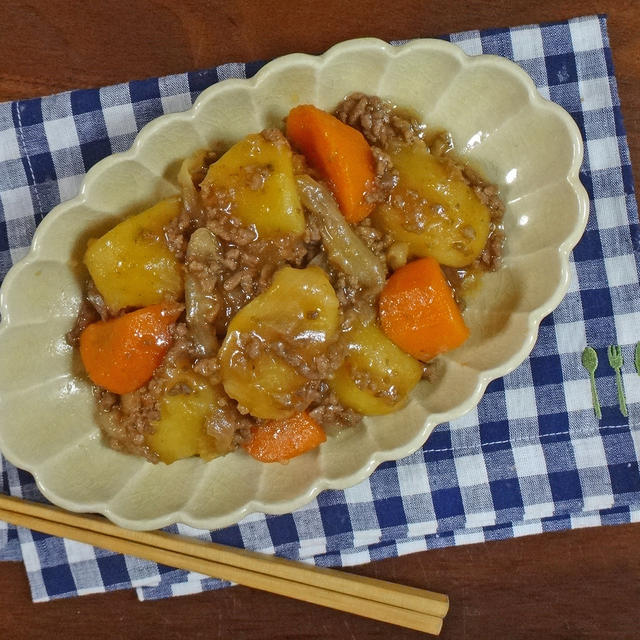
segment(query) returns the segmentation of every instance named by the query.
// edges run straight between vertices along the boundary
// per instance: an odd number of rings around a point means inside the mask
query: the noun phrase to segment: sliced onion
[[[355,233],[340,211],[332,195],[328,189],[307,175],[297,175],[296,179],[299,192],[303,204],[314,218],[322,239],[322,242],[330,263],[347,275],[352,276],[362,285],[374,293],[382,289],[386,276],[386,267]]]
[[[216,353],[218,346],[218,342],[214,326],[216,317],[220,307],[219,295],[214,288],[216,283],[210,283],[211,287],[206,288],[213,293],[204,291],[199,280],[193,276],[187,267],[185,271],[185,288],[186,322],[191,332],[197,352],[200,357],[210,357]],[[186,253],[186,262],[196,261],[208,266],[214,266],[220,261],[220,253],[219,244],[215,234],[205,227],[201,227],[192,234],[188,243]]]
[[[200,208],[199,195],[193,180],[193,174],[197,171],[201,170],[207,151],[205,150],[199,150],[182,162],[177,177],[178,183],[182,190],[183,206],[188,213],[197,212]]]

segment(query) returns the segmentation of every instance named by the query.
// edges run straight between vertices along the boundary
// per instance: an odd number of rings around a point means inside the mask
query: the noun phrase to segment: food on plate
[[[464,267],[479,257],[485,246],[489,234],[490,212],[478,197],[471,186],[460,177],[458,167],[434,155],[422,144],[402,145],[390,154],[391,163],[398,171],[399,179],[390,199],[378,207],[375,216],[375,224],[399,241],[408,244],[409,257],[422,256],[434,257],[440,264],[452,267]]]
[[[322,428],[308,413],[303,411],[284,419],[264,421],[251,428],[251,433],[243,446],[251,456],[263,462],[276,462],[286,460],[299,455],[318,446],[326,440],[326,434]]]
[[[406,398],[422,376],[422,368],[419,362],[400,348],[373,322],[366,325],[358,324],[348,329],[345,336],[346,352],[342,365],[336,370],[329,385],[340,402],[364,415],[378,415],[391,412],[403,405]]]
[[[157,304],[89,324],[80,336],[79,343],[80,355],[88,375],[94,383],[114,393],[123,394],[134,391],[150,380],[157,367],[162,363],[171,342],[171,328],[182,311],[180,306],[173,304]]]
[[[438,263],[433,257],[425,257],[409,262],[394,272],[389,278],[380,294],[379,303],[379,319],[383,330],[396,345],[415,358],[424,362],[428,362],[441,353],[457,348],[468,338],[469,332],[450,286],[446,280]]]
[[[375,162],[371,148],[361,132],[338,119],[330,114],[311,105],[301,105],[291,109],[286,122],[286,135],[293,145],[300,150],[311,167],[320,171],[329,184],[342,213],[348,222],[356,223],[367,217],[373,209],[374,203],[367,195],[375,191]]]
[[[503,239],[501,220],[504,209],[496,188],[458,158],[445,131],[432,131],[411,113],[375,96],[351,94],[331,114],[311,105],[294,106],[282,127],[249,134],[222,153],[201,149],[183,162],[176,177],[182,193],[124,219],[100,238],[90,240],[83,259],[88,272],[84,298],[68,342],[77,346],[96,395],[98,423],[110,447],[166,464],[192,456],[211,459],[240,449],[262,462],[284,462],[324,443],[328,427],[348,428],[366,415],[388,414],[404,406],[418,382],[433,375],[433,358],[462,344],[470,334],[461,311],[469,288],[483,272],[498,268]]]
[[[98,239],[90,240],[84,256],[84,262],[95,287],[110,310],[116,312],[124,308],[141,307],[160,303],[168,299],[179,299],[183,291],[183,281],[180,263],[166,245],[163,227],[179,213],[181,205],[180,199],[172,198],[163,201],[143,212],[128,218]]]
[[[274,275],[270,286],[235,314],[228,326],[226,335],[218,353],[220,372],[225,391],[254,417],[265,419],[289,418],[297,410],[304,410],[309,404],[309,398],[318,391],[309,381],[325,377],[316,370],[322,367],[331,369],[331,363],[326,363],[330,350],[339,339],[340,323],[339,301],[326,272],[316,265],[299,268],[284,266]]]

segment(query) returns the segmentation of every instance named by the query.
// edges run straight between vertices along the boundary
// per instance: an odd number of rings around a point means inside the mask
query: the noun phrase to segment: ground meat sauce
[[[397,142],[410,143],[422,137],[421,133],[426,128],[418,120],[395,108],[388,102],[376,96],[370,96],[360,93],[355,93],[344,99],[333,113],[343,122],[361,131],[371,146],[384,150],[389,148]]]
[[[171,380],[170,372],[176,364],[187,365],[221,390],[220,363],[215,353],[236,313],[270,286],[275,273],[285,265],[301,268],[317,264],[327,273],[340,305],[340,332],[323,355],[310,361],[305,356],[305,345],[295,344],[285,335],[269,343],[249,334],[238,340],[235,366],[251,367],[265,352],[282,360],[307,381],[296,392],[277,398],[283,406],[305,411],[321,425],[347,427],[358,423],[363,416],[340,403],[327,381],[345,361],[346,347],[342,336],[357,322],[376,317],[377,291],[365,288],[356,276],[343,272],[328,262],[313,216],[306,215],[306,228],[302,236],[284,235],[262,238],[253,226],[245,226],[235,214],[234,192],[203,181],[210,166],[220,155],[219,150],[200,153],[190,168],[190,181],[180,213],[165,228],[165,243],[184,267],[185,279],[209,301],[201,320],[211,335],[206,345],[199,343],[197,332],[189,328],[189,309],[186,323],[182,320],[173,327],[171,348],[149,382],[131,393],[120,395],[95,387],[99,423],[108,446],[158,462],[158,456],[146,443],[146,436],[154,431],[153,423],[160,418],[159,404],[163,394],[188,395],[193,391],[187,382]],[[462,288],[482,272],[498,268],[504,237],[502,222],[504,208],[496,188],[456,156],[447,132],[431,131],[412,114],[374,96],[354,93],[341,102],[333,114],[341,121],[361,131],[372,149],[375,178],[363,194],[367,201],[375,204],[392,202],[399,175],[388,152],[399,145],[422,140],[432,154],[444,159],[452,172],[472,188],[491,215],[489,238],[480,256],[465,269],[442,268],[454,290],[459,304],[463,306]],[[246,408],[222,393],[206,417],[206,433],[214,439],[219,452],[232,451],[248,439],[252,427],[260,422]],[[368,217],[351,227],[371,253],[392,271],[408,263],[409,246],[377,228]],[[68,343],[77,346],[82,331],[92,322],[113,316],[90,280],[74,327],[67,336]],[[421,211],[428,205],[417,192],[406,195],[402,204],[405,214],[404,227],[417,232],[424,226]],[[353,371],[353,380],[357,388],[394,403],[399,397],[393,385],[383,388],[365,372]],[[204,227],[216,237],[218,250],[209,256],[188,255],[191,234]],[[248,164],[240,170],[242,182],[251,190],[260,192],[273,169],[267,165]],[[303,156],[293,151],[294,172],[321,180]],[[280,129],[268,129],[260,134],[274,145],[290,145]],[[438,360],[423,364],[424,378],[430,381],[438,376]],[[473,238],[474,228],[461,229],[463,236]]]

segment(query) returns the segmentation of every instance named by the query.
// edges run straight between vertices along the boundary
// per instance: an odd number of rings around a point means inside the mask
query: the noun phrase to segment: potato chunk
[[[239,402],[255,417],[267,419],[285,418],[306,407],[295,406],[294,397],[307,380],[293,365],[293,361],[310,364],[325,352],[337,334],[339,323],[339,304],[335,292],[324,271],[317,267],[311,266],[304,269],[296,269],[286,266],[276,273],[270,287],[238,312],[229,325],[227,334],[219,353],[223,385],[228,395]]]
[[[167,199],[140,213],[124,220],[98,239],[90,240],[84,256],[84,262],[99,292],[110,310],[114,312],[127,307],[142,307],[156,304],[168,299],[176,300],[181,298],[183,291],[182,271],[178,262],[165,243],[163,227],[180,212],[181,202],[178,197]]]
[[[462,179],[459,172],[444,160],[433,155],[421,144],[401,147],[391,155],[392,163],[399,173],[399,180],[392,192],[391,201],[379,207],[373,215],[375,224],[386,231],[398,242],[409,244],[410,257],[433,257],[442,265],[460,268],[470,264],[480,255],[486,243],[489,231],[490,212],[473,191]]]
[[[231,213],[247,226],[254,225],[260,236],[290,233],[298,236],[304,232],[305,221],[294,178],[291,150],[284,137],[268,140],[260,134],[251,134],[232,146],[221,158],[211,165],[201,185],[205,204],[214,193],[219,198],[228,198],[231,203]]]
[[[348,349],[344,363],[335,373],[330,382],[330,386],[342,404],[364,415],[380,415],[394,411],[404,404],[408,395],[422,377],[422,367],[415,359],[401,350],[374,323],[366,326],[355,325],[347,335]]]
[[[172,371],[164,393],[159,401],[160,420],[151,424],[155,432],[147,436],[146,443],[159,455],[160,460],[168,464],[180,459],[198,455],[208,459],[225,452],[216,452],[215,443],[206,432],[206,418],[219,398],[224,396],[222,389],[211,385],[206,378],[185,369]]]

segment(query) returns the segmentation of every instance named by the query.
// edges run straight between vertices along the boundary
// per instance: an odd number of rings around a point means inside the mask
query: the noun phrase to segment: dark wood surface
[[[363,35],[390,39],[437,35],[462,30],[540,22],[596,13],[608,13],[611,44],[636,180],[640,155],[640,5],[637,0],[499,1],[468,0],[464,2],[394,0],[390,2],[326,0],[312,2],[171,0],[106,0],[98,2],[52,0],[25,2],[0,2],[0,101],[35,96],[68,89],[93,86],[207,67],[225,62],[268,58],[295,51],[319,53],[338,41]],[[521,638],[576,638],[611,639],[640,637],[640,526],[631,525],[546,534],[513,540],[437,550],[374,563],[353,569],[359,573],[449,593],[452,605],[441,637],[450,639]],[[419,638],[420,634],[240,587],[153,603],[139,603],[132,591],[77,598],[36,605],[32,603],[23,567],[17,563],[0,564],[0,591],[2,638],[45,638],[58,633],[70,638]]]

